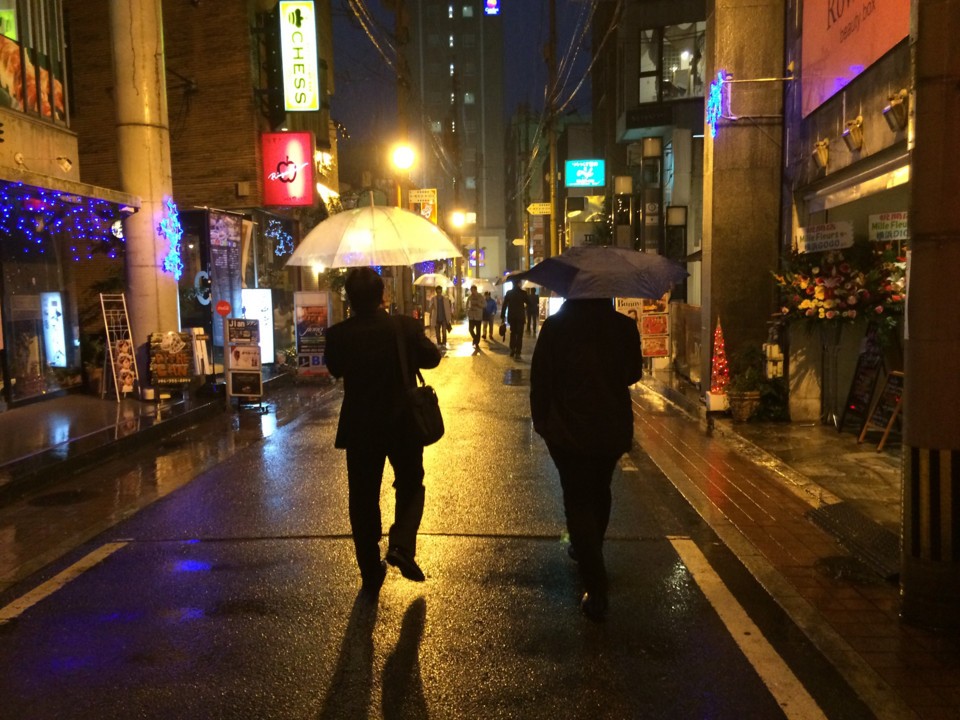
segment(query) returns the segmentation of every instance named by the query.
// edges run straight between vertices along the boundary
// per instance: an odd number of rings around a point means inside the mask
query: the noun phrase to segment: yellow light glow
[[[457,227],[461,227],[466,224],[466,216],[464,212],[458,211],[452,213],[451,218],[453,225]]]
[[[411,168],[414,163],[415,158],[414,151],[409,146],[401,145],[395,148],[392,155],[394,166],[401,170],[407,170]]]
[[[315,263],[310,266],[315,276],[325,271],[325,266],[321,263]]]

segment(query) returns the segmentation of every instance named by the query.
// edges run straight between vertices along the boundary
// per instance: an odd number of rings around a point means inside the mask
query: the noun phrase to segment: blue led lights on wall
[[[184,267],[181,256],[181,241],[183,230],[179,218],[177,206],[169,196],[164,199],[165,216],[160,222],[157,229],[159,235],[169,243],[170,250],[163,262],[163,270],[172,274],[175,280],[180,280]]]
[[[124,239],[111,231],[119,213],[117,205],[111,202],[18,183],[0,183],[0,235],[22,238],[25,242],[22,252],[44,254],[48,249],[53,252],[51,243],[62,235],[70,239],[69,251],[75,261],[92,258],[95,252],[102,252],[115,259]]]
[[[284,229],[281,221],[274,219],[270,219],[267,230],[264,233],[265,237],[272,241],[276,242],[275,251],[275,256],[282,256],[292,252],[294,248],[291,234]]]
[[[717,75],[717,79],[711,82],[706,107],[706,119],[710,129],[711,137],[716,137],[717,128],[719,121],[724,115],[724,89],[726,82],[732,76],[728,76],[725,70],[720,70]]]

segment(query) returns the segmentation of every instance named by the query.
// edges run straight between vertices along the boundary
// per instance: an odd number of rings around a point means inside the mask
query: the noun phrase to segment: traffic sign
[[[530,204],[527,208],[528,213],[535,215],[547,215],[551,214],[551,203],[547,202],[536,202]]]
[[[226,300],[219,300],[216,305],[216,312],[220,315],[224,317],[230,314],[232,308],[230,303]]]

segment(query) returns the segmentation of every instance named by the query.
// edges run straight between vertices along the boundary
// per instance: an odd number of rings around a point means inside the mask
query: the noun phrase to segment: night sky
[[[387,142],[389,134],[396,128],[397,100],[395,75],[369,38],[352,17],[347,0],[333,0],[335,94],[331,98],[332,118],[346,127],[350,139],[339,138],[341,162],[348,159],[342,156],[367,149],[379,142]],[[501,0],[505,52],[509,59],[506,65],[504,111],[509,117],[520,103],[527,102],[535,112],[543,109],[547,70],[543,55],[549,29],[549,0]],[[590,4],[581,0],[556,0],[558,24],[557,54],[560,64],[569,52],[575,29],[584,25]],[[393,28],[393,14],[383,8],[382,0],[362,0],[379,25],[373,33],[386,52]],[[562,98],[568,99],[577,81],[586,74],[589,61],[589,34],[573,62],[568,64],[570,70]],[[563,112],[577,111],[590,114],[590,89],[588,80]]]

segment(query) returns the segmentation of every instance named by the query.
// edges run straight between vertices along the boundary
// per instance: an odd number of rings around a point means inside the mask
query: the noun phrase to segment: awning
[[[129,215],[139,210],[141,206],[141,198],[137,196],[110,189],[24,170],[20,170],[0,166],[0,182],[10,185],[21,185],[41,191],[51,191],[65,195],[110,203],[116,205],[120,215]]]

